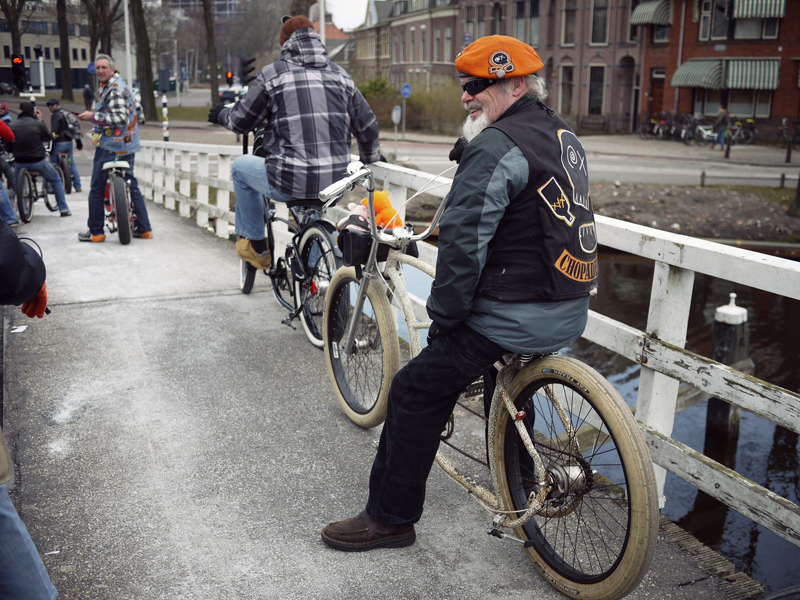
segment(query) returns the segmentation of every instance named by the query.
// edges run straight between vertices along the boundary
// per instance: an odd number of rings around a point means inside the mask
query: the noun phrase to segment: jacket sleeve
[[[446,329],[452,328],[467,318],[472,308],[476,290],[487,259],[488,246],[510,201],[524,190],[528,183],[529,166],[522,152],[506,135],[496,129],[487,129],[470,143],[464,153],[447,199],[447,206],[441,222],[435,278],[426,306],[428,314],[432,320]]]
[[[13,132],[10,128],[4,121],[0,120],[0,139],[8,142],[12,142],[15,140],[15,136]]]
[[[46,278],[46,270],[43,260],[33,248],[22,243],[10,227],[0,220],[0,305],[20,305],[34,297],[41,290]]]
[[[356,139],[359,148],[360,160],[364,163],[374,163],[380,159],[379,127],[375,115],[358,89],[356,88],[348,106],[348,111],[351,121],[351,130]]]
[[[266,85],[266,69],[263,69],[249,86],[245,97],[238,100],[233,107],[222,110],[218,118],[218,122],[228,129],[236,133],[247,133],[258,127],[264,120],[269,118],[269,98]]]

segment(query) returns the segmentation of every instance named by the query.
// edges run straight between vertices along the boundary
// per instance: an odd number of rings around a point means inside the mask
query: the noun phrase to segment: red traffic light
[[[15,64],[24,64],[24,61],[22,57],[17,55],[15,55],[12,59],[12,63]]]
[[[226,79],[229,86],[230,85],[233,83],[233,75],[232,71],[227,71],[226,75]]]

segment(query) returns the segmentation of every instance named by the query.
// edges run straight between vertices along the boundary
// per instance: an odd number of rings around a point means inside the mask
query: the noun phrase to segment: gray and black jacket
[[[584,151],[577,137],[554,111],[532,99],[523,98],[512,105],[499,119],[470,142],[463,155],[448,198],[448,204],[441,222],[436,276],[427,305],[428,316],[447,330],[462,322],[473,325],[476,302],[483,311],[516,315],[520,324],[529,305],[560,303],[586,298],[597,285],[596,240]],[[562,342],[561,333],[554,328],[552,343]],[[574,305],[584,312],[589,301]],[[543,347],[532,344],[517,344],[524,348]]]
[[[376,118],[352,79],[345,70],[330,61],[318,35],[308,27],[294,32],[283,46],[279,60],[263,68],[248,89],[247,94],[230,109],[223,109],[218,117],[218,123],[237,133],[248,133],[266,120],[267,127],[262,145],[266,155],[267,176],[271,184],[284,193],[298,199],[317,198],[317,193],[343,176],[350,159],[351,134],[356,137],[362,162],[371,163],[379,160],[379,130]]]

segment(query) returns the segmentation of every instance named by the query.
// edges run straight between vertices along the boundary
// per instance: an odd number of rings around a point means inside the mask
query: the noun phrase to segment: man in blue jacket
[[[491,366],[509,352],[539,354],[556,351],[580,337],[587,323],[589,298],[597,286],[597,262],[594,223],[584,149],[567,124],[543,103],[547,93],[544,80],[534,75],[543,65],[533,48],[507,36],[488,36],[471,43],[455,60],[463,91],[461,100],[469,114],[462,127],[467,143],[451,188],[441,223],[435,279],[426,309],[433,322],[425,349],[396,374],[390,389],[387,414],[369,481],[369,497],[365,510],[354,518],[330,524],[322,530],[322,540],[333,549],[351,551],[408,546],[415,542],[414,524],[422,515],[426,483],[443,431],[460,392],[482,375],[491,379]]]
[[[236,199],[235,231],[239,237],[236,246],[238,256],[258,269],[270,269],[271,258],[265,237],[265,218],[262,196],[281,202],[297,199],[316,199],[320,191],[343,176],[350,159],[351,135],[356,137],[362,162],[371,163],[380,160],[377,120],[352,79],[341,67],[329,61],[326,51],[310,20],[302,16],[284,17],[279,39],[282,48],[279,60],[263,68],[248,88],[247,94],[230,109],[220,104],[210,110],[208,121],[220,124],[237,133],[248,133],[266,121],[266,128],[261,150],[266,156],[244,155],[233,162],[231,171]]]

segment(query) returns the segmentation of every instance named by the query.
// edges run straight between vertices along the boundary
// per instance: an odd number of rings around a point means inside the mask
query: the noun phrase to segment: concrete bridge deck
[[[156,237],[121,246],[113,235],[104,244],[80,244],[75,234],[86,227],[86,193],[69,196],[73,217],[64,220],[38,203],[32,222],[17,230],[42,245],[52,315],[31,322],[15,308],[5,308],[3,323],[5,434],[19,469],[11,494],[63,599],[360,598],[563,598],[538,575],[517,545],[487,536],[488,516],[435,466],[430,477],[425,515],[417,526],[417,544],[407,549],[345,554],[329,550],[318,534],[327,522],[351,516],[362,509],[378,431],[358,429],[343,415],[330,392],[322,352],[310,346],[302,332],[280,324],[284,316],[260,275],[253,295],[243,296],[238,290],[238,265],[233,246],[159,206],[148,205]],[[666,522],[651,571],[630,598],[712,599],[757,597],[761,586]]]

